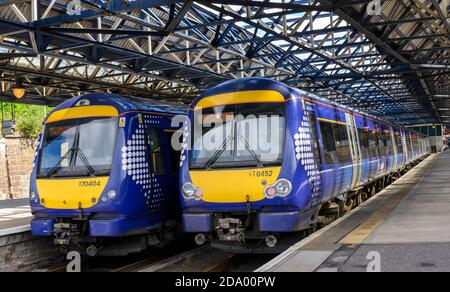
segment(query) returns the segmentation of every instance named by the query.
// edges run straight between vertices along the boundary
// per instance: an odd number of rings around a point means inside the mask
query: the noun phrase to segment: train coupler
[[[222,241],[234,242],[238,242],[243,245],[245,245],[245,233],[246,229],[243,224],[243,223],[240,219],[230,218],[222,218],[218,220],[218,224],[216,228],[219,240]]]
[[[56,223],[53,227],[54,240],[53,241],[55,245],[68,246],[77,244],[77,238],[79,237],[80,233],[79,228],[77,224],[65,223]]]

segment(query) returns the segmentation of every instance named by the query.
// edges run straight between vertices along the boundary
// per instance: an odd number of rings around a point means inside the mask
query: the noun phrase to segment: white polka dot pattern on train
[[[126,146],[123,146],[121,150],[122,160],[121,166],[126,175],[131,178],[138,188],[141,188],[143,195],[150,212],[156,212],[162,210],[165,202],[165,195],[158,179],[155,175],[151,173],[151,168],[149,160],[147,156],[146,135],[143,124],[139,124],[131,136],[126,142]],[[162,117],[154,115],[143,116],[143,121],[146,126],[155,127],[161,125]]]
[[[319,169],[317,164],[314,158],[313,145],[310,120],[310,114],[305,111],[304,114],[303,119],[297,133],[294,135],[296,158],[301,164],[304,168],[306,172],[308,178],[312,185],[312,194],[311,194],[313,201],[317,198],[320,198],[321,192],[321,181]]]
[[[184,128],[183,139],[181,152],[180,157],[180,167],[182,167],[183,166],[186,159],[186,153],[188,149],[189,144],[189,140],[188,139],[190,135],[189,132],[189,128],[187,124],[185,122]]]

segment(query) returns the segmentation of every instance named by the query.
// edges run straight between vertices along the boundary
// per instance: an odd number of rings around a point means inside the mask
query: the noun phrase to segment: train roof
[[[184,104],[179,104],[133,97],[124,97],[116,95],[101,93],[88,93],[71,99],[61,104],[55,108],[55,111],[75,107],[80,101],[87,100],[89,105],[107,105],[115,107],[120,114],[131,111],[139,111],[156,112],[167,113],[177,115],[186,115],[188,108],[188,106]]]
[[[352,108],[345,106],[339,104],[306,91],[296,88],[290,87],[280,82],[265,78],[252,77],[254,78],[246,78],[234,79],[220,84],[206,91],[192,103],[191,108],[194,108],[196,103],[197,103],[202,99],[206,97],[216,95],[232,92],[246,90],[274,90],[280,92],[286,99],[290,98],[290,94],[294,91],[301,95],[316,101],[320,101],[321,103],[330,105],[342,110],[350,112],[373,120],[411,132],[415,132],[415,131],[385,120]]]

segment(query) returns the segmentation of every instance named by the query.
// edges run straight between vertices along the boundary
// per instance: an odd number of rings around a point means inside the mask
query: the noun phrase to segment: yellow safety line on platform
[[[357,228],[352,232],[342,239],[339,243],[344,244],[361,244],[387,219],[390,215],[397,207],[400,203],[408,194],[397,194],[392,198],[364,223]]]
[[[383,223],[387,220],[390,215],[409,194],[411,191],[394,194],[385,204],[366,221],[338,242],[341,244],[349,244],[356,245],[363,244],[368,237]],[[427,163],[425,173],[431,165],[432,160]]]

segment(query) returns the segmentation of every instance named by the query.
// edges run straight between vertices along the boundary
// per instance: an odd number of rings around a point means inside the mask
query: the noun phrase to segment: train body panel
[[[207,233],[223,241],[242,243],[249,238],[261,239],[262,234],[294,232],[310,228],[317,223],[319,213],[324,204],[338,200],[345,200],[348,193],[362,188],[380,179],[402,170],[407,164],[424,155],[430,150],[426,145],[414,151],[410,143],[406,144],[408,130],[324,100],[306,92],[292,88],[271,80],[253,78],[229,81],[206,92],[192,104],[188,116],[190,122],[186,123],[184,137],[190,144],[182,154],[180,183],[184,231],[195,233]],[[272,144],[275,159],[268,159],[269,155],[260,149],[250,149],[250,142],[260,143],[260,139],[276,137],[276,132],[282,133],[281,142]],[[261,124],[274,121],[277,116],[281,122],[274,130],[261,129]],[[210,150],[204,147],[217,132],[224,134]],[[225,120],[219,127],[211,127],[220,120]],[[237,147],[244,141],[242,148]],[[243,120],[236,119],[241,115]]]
[[[75,232],[78,236],[95,240],[99,238],[119,237],[159,232],[165,222],[177,219],[178,187],[172,183],[178,179],[179,152],[175,152],[171,146],[171,136],[176,129],[171,124],[174,115],[183,115],[187,110],[180,106],[102,94],[88,94],[73,99],[57,107],[44,122],[44,129],[39,138],[31,180],[30,204],[34,217],[31,223],[33,236],[55,236],[55,242],[64,245],[72,245],[78,242],[78,238],[63,238],[60,234],[77,225]]]

